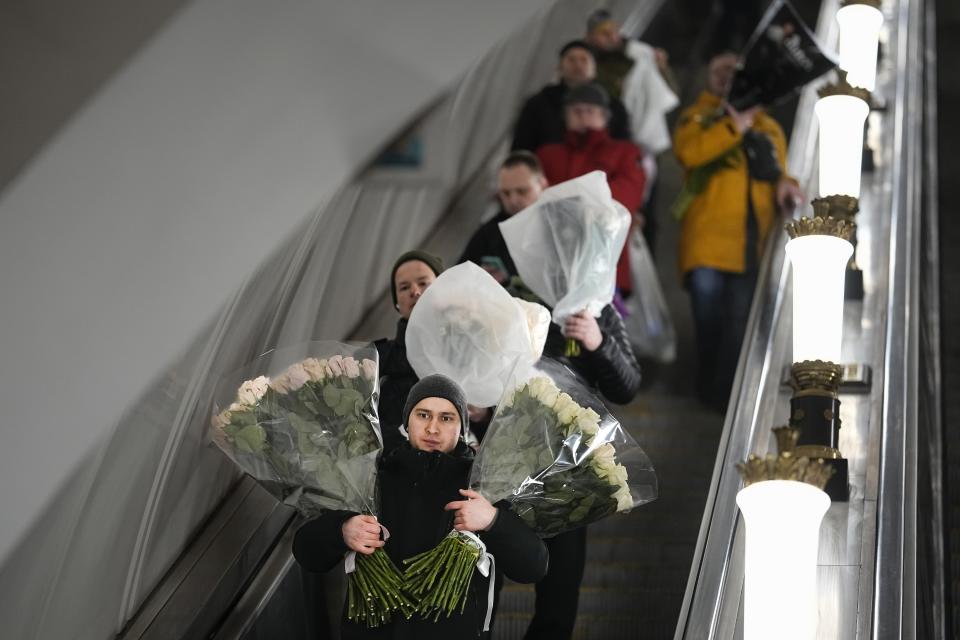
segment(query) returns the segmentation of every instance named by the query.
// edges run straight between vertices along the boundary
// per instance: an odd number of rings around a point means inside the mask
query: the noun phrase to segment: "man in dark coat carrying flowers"
[[[547,552],[542,540],[505,506],[493,506],[481,495],[467,489],[474,454],[461,437],[467,422],[467,407],[462,389],[446,376],[434,375],[423,378],[411,389],[403,412],[409,441],[383,457],[379,464],[380,518],[343,511],[330,512],[303,525],[296,533],[293,546],[294,557],[309,571],[326,571],[334,567],[349,551],[368,555],[382,547],[396,565],[441,543],[451,530],[475,532],[495,559],[493,579],[499,584],[504,574],[516,582],[532,583],[546,575]],[[466,639],[487,637],[484,628],[490,606],[490,580],[475,569],[462,611],[458,609],[451,615],[428,620],[416,614],[408,620],[398,613],[391,622],[373,629],[350,622],[344,615],[341,631],[344,640],[376,638],[403,639]],[[390,532],[389,540],[382,539],[381,525]]]

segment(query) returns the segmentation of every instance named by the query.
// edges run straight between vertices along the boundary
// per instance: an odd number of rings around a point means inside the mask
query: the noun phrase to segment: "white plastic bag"
[[[595,171],[572,180],[548,188],[535,203],[499,225],[511,256],[525,285],[553,309],[552,319],[561,326],[566,318],[585,309],[598,318],[603,308],[612,301],[616,282],[616,267],[630,226],[630,215],[624,207],[613,199],[604,172]]]
[[[636,228],[630,235],[630,247],[629,251],[631,275],[633,286],[632,295],[624,302],[628,313],[624,320],[633,348],[638,356],[651,358],[663,363],[672,363],[676,357],[676,336],[667,305],[659,281],[655,265],[642,233]]]
[[[515,299],[487,272],[471,261],[446,270],[435,280],[418,301],[410,317],[405,336],[408,360],[419,377],[435,373],[446,375],[462,386],[469,403],[481,407],[495,406],[502,395],[505,383],[517,361],[533,363],[540,359],[549,323],[549,314],[543,307]]]

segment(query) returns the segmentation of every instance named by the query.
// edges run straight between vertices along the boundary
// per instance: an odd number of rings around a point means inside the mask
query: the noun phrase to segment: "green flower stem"
[[[566,342],[565,351],[565,357],[577,357],[581,355],[581,348],[579,343],[576,339],[568,338]]]
[[[465,608],[466,597],[479,553],[478,549],[464,537],[457,535],[450,535],[432,549],[404,561],[407,566],[404,576],[408,593],[419,598],[417,612],[425,618],[432,618],[435,622],[444,614],[449,618],[458,608],[462,614]]]
[[[377,549],[373,554],[367,555],[360,554],[356,556],[355,570],[348,576],[348,619],[358,623],[362,623],[369,627],[376,627],[389,621],[396,610],[409,619],[416,609],[415,603],[403,593],[403,579],[398,569],[382,549]]]

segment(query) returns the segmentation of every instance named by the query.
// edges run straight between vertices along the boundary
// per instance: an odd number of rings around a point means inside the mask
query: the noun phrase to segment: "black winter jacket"
[[[405,334],[408,321],[402,318],[398,321],[396,337],[392,340],[385,338],[374,342],[379,356],[380,396],[378,407],[378,415],[384,442],[384,452],[388,454],[405,441],[399,429],[403,422],[402,411],[411,388],[419,379],[408,361],[405,342]]]
[[[569,90],[564,83],[548,85],[527,100],[522,109],[514,130],[513,140],[511,146],[512,150],[524,149],[532,152],[545,144],[564,142],[565,127],[564,108],[563,100]],[[631,139],[627,110],[619,99],[611,97],[610,108],[610,118],[607,129],[611,138],[625,140]]]
[[[499,227],[500,223],[508,220],[510,216],[502,209],[495,217],[482,225],[474,234],[469,241],[458,263],[471,261],[478,265],[483,266],[484,258],[490,256],[499,258],[503,261],[508,273],[508,278],[518,275],[517,269],[508,249]]]
[[[416,451],[406,443],[380,461],[378,482],[381,505],[379,520],[392,533],[384,549],[399,567],[403,560],[434,547],[449,533],[453,525],[453,512],[444,511],[444,506],[451,501],[463,499],[457,490],[467,486],[473,459],[471,450],[461,442],[452,454]],[[341,632],[343,640],[364,639],[418,640],[483,638],[482,629],[487,610],[489,580],[477,572],[472,579],[464,612],[433,622],[416,616],[409,621],[399,617],[386,626],[372,629],[347,621],[345,604]],[[498,505],[498,514],[490,530],[479,534],[494,558],[496,579],[499,583],[504,575],[517,582],[530,583],[540,580],[546,573],[548,559],[546,547],[536,534],[505,506]],[[349,551],[342,539],[341,524],[356,514],[342,511],[329,513],[305,523],[296,533],[293,545],[294,556],[306,570],[318,572],[331,570]]]
[[[606,305],[597,321],[603,336],[603,341],[596,351],[592,352],[582,349],[579,357],[565,357],[566,339],[562,334],[561,327],[555,323],[551,323],[543,355],[557,360],[568,366],[590,385],[598,389],[609,401],[619,404],[626,404],[632,401],[638,390],[641,382],[641,371],[633,352],[623,320],[612,305]]]

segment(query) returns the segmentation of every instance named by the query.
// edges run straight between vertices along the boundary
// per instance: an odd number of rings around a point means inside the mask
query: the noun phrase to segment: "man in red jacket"
[[[599,85],[588,83],[570,90],[565,99],[565,118],[566,130],[564,142],[544,145],[536,150],[549,184],[557,184],[596,170],[604,170],[613,197],[633,214],[638,214],[644,193],[645,175],[640,165],[641,151],[633,142],[612,139],[606,130],[610,115],[608,94]],[[626,244],[618,265],[617,286],[626,295],[632,290]],[[642,217],[635,217],[636,221],[642,224]]]

